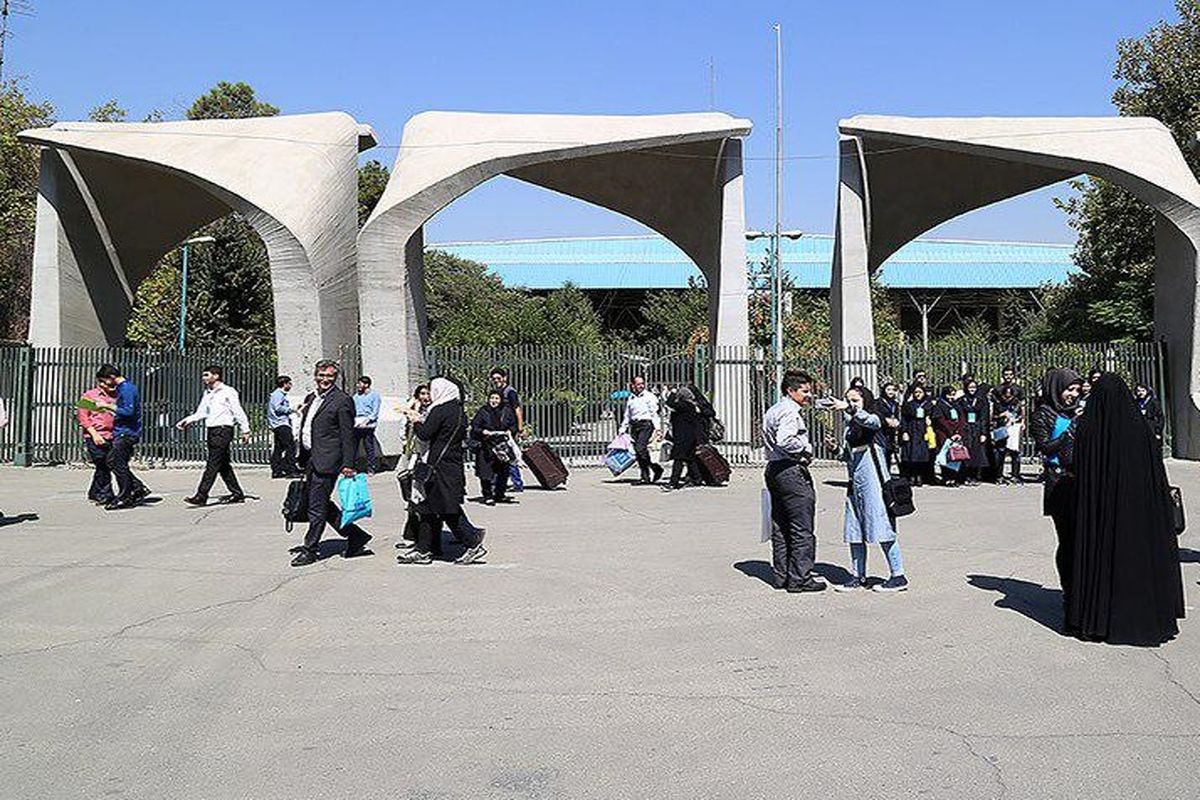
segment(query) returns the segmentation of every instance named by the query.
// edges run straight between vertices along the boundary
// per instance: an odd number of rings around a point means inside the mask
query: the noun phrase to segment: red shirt
[[[111,441],[113,436],[114,418],[112,412],[102,411],[95,411],[79,408],[77,412],[77,419],[85,439],[89,439],[90,435],[87,429],[91,426],[105,441]],[[101,389],[97,387],[84,392],[83,397],[99,403],[108,404],[113,403],[113,398]]]

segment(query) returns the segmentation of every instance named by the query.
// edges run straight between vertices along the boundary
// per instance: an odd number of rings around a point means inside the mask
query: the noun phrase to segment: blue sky
[[[716,107],[756,122],[746,148],[747,225],[756,229],[773,225],[773,21],[782,22],[784,34],[786,154],[825,157],[786,162],[783,225],[813,232],[830,232],[834,215],[836,122],[857,113],[932,115],[1109,115],[1116,40],[1142,34],[1158,20],[1175,18],[1171,0],[930,0],[842,2],[648,2],[354,2],[254,0],[115,0],[107,3],[33,0],[35,15],[15,19],[6,57],[5,75],[25,75],[33,97],[52,100],[61,119],[82,118],[92,106],[114,97],[139,118],[155,107],[174,118],[217,80],[245,80],[286,113],[341,109],[374,126],[383,144],[396,144],[406,118],[427,109],[571,113],[658,113],[709,109],[709,59],[716,67]],[[615,214],[507,179],[495,179],[447,208],[430,224],[426,241],[617,234],[641,231],[640,226]],[[1075,238],[1049,200],[1067,190],[1059,186],[948,222],[934,233],[945,237],[1037,241],[1071,241]],[[381,149],[368,154],[390,165],[396,151]]]

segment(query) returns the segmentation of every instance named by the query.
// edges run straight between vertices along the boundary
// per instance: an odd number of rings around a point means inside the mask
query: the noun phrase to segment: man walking
[[[766,458],[765,483],[771,498],[773,567],[777,587],[793,593],[823,591],[827,586],[813,575],[816,550],[814,530],[815,492],[808,468],[814,453],[800,410],[811,402],[812,378],[804,372],[788,370],[781,383],[782,399],[767,411],[763,419],[763,434]]]
[[[618,434],[629,434],[633,437],[634,449],[640,472],[640,483],[647,484],[660,480],[663,473],[661,465],[653,463],[649,449],[652,438],[656,440],[661,436],[662,421],[660,413],[658,396],[646,389],[645,377],[638,375],[633,378],[630,385],[632,394],[627,401],[624,419],[619,429]]]
[[[77,408],[77,421],[82,431],[86,450],[94,471],[88,494],[88,500],[102,506],[106,505],[114,499],[112,484],[112,473],[108,465],[108,455],[112,446],[114,420],[112,411],[106,409],[113,401],[98,378],[95,387],[84,392]]]
[[[246,500],[232,467],[230,450],[235,434],[235,424],[241,429],[243,441],[248,441],[250,434],[249,422],[236,390],[223,382],[223,369],[216,365],[209,365],[202,371],[202,380],[206,388],[201,400],[195,412],[176,423],[179,430],[185,430],[189,425],[203,420],[206,428],[208,450],[205,470],[194,495],[184,499],[185,503],[192,506],[203,506],[207,504],[209,493],[216,478],[219,473],[230,493],[225,503],[241,503]]]
[[[364,446],[367,462],[367,474],[374,474],[376,467],[376,450],[375,433],[380,414],[381,400],[379,394],[371,389],[372,379],[365,375],[358,378],[356,385],[356,392],[353,398],[355,413],[354,426],[355,452],[356,456],[360,442]]]
[[[125,378],[114,365],[105,364],[97,371],[97,380],[113,400],[111,404],[98,404],[113,413],[113,440],[107,455],[106,463],[117,483],[117,496],[105,506],[106,511],[130,508],[139,504],[151,493],[142,481],[134,475],[129,465],[140,438],[142,428],[140,395],[136,386]]]
[[[304,566],[317,562],[319,544],[327,521],[347,540],[344,557],[349,558],[366,554],[366,544],[372,537],[354,524],[340,528],[341,511],[331,498],[338,476],[352,477],[356,474],[353,466],[356,453],[354,434],[354,403],[349,396],[335,385],[338,375],[338,366],[333,360],[320,360],[315,366],[314,378],[317,390],[306,397],[300,425],[301,460],[306,464],[306,481],[308,485],[308,510],[309,524],[304,543],[292,562],[292,566]]]
[[[292,427],[292,410],[287,396],[292,388],[291,377],[281,375],[276,378],[276,388],[269,397],[266,416],[268,426],[272,433],[273,445],[270,461],[272,478],[293,478],[297,474],[295,446],[295,440]]]

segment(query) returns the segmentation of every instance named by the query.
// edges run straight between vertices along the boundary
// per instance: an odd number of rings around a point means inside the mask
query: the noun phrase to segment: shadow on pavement
[[[757,579],[774,588],[775,580],[772,564],[762,560],[749,560],[733,563],[734,568],[748,577]],[[835,585],[844,583],[850,580],[850,573],[844,568],[840,566],[821,562],[814,565],[814,572]]]
[[[974,574],[967,576],[969,584],[976,588],[1000,593],[1004,595],[994,603],[995,607],[1013,610],[1056,632],[1061,632],[1063,623],[1062,610],[1062,591],[1056,588],[1047,588],[1043,585],[1019,579]]]
[[[18,524],[31,521],[36,521],[40,519],[39,515],[35,513],[24,513],[9,517],[0,513],[0,527]]]
[[[1179,547],[1179,559],[1181,563],[1200,563],[1200,551],[1194,550],[1194,549]]]

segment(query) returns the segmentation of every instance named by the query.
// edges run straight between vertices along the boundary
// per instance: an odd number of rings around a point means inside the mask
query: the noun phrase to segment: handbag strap
[[[455,427],[450,437],[436,461],[430,464],[431,469],[437,466],[444,457],[461,427],[465,415],[460,413]]]
[[[886,482],[884,478],[881,466],[876,451],[875,444],[872,436],[872,440],[868,445],[869,450],[882,488]]]

